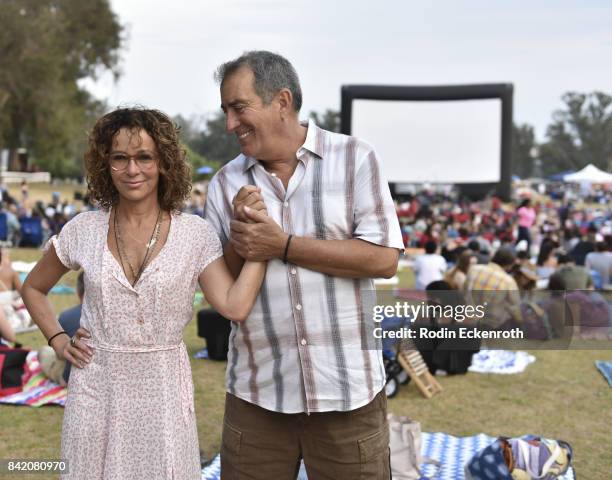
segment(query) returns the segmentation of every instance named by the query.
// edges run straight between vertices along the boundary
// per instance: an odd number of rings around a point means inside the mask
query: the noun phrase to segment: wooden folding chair
[[[419,351],[412,349],[400,349],[397,357],[400,364],[408,374],[424,396],[428,399],[437,393],[442,392],[442,387],[429,371],[427,366]]]

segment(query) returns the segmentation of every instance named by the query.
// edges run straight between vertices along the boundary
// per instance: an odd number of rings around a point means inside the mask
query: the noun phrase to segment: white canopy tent
[[[612,183],[612,174],[606,172],[601,170],[595,166],[590,164],[577,172],[566,175],[562,178],[566,182],[572,182],[581,183],[585,182],[592,183]]]

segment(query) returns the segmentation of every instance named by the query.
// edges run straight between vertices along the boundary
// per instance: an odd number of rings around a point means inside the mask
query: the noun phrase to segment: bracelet
[[[51,346],[51,341],[56,337],[60,335],[64,334],[68,336],[69,336],[67,332],[63,330],[55,334],[48,339],[48,345]]]
[[[293,236],[291,233],[288,237],[285,248],[283,258],[283,263],[287,264],[287,257],[290,243]]]

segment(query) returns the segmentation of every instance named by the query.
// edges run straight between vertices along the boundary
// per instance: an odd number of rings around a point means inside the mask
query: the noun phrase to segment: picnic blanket
[[[422,465],[423,479],[442,480],[464,480],[464,466],[475,453],[491,444],[496,438],[482,433],[474,436],[464,437],[457,437],[444,433],[430,433],[422,432],[421,455],[440,461],[441,465],[439,471],[435,465],[429,464]],[[209,466],[202,470],[202,480],[220,480],[220,455],[218,455]],[[563,480],[575,480],[573,468],[571,466],[567,473],[559,478]],[[298,480],[307,480],[305,470],[301,468]]]
[[[193,355],[193,358],[198,359],[208,359],[209,357],[208,350],[205,346],[204,348],[200,350]]]
[[[202,469],[201,480],[220,480],[220,476],[221,464],[220,455],[217,455],[210,464]]]
[[[612,362],[599,361],[595,361],[595,364],[597,368],[608,382],[610,387],[612,387]]]
[[[50,289],[50,293],[55,294],[76,294],[76,289],[67,285],[61,284],[57,284]],[[23,283],[27,277],[27,273],[20,273],[20,279]]]
[[[526,352],[520,351],[492,350],[482,350],[472,356],[472,363],[468,370],[471,372],[480,373],[507,374],[514,374],[519,373],[525,370],[529,364],[535,362],[536,358]]]
[[[11,264],[12,268],[16,271],[22,273],[28,274],[33,269],[37,262],[12,261]]]
[[[42,372],[36,351],[31,351],[26,358],[26,369],[25,382],[22,391],[17,393],[0,398],[0,403],[18,405],[24,405],[34,407],[39,407],[45,405],[56,405],[65,406],[67,394],[67,389],[58,385],[47,378]]]

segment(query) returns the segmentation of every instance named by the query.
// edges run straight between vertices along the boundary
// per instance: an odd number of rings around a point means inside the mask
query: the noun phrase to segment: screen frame
[[[460,183],[456,184],[466,195],[479,197],[494,192],[504,200],[509,200],[511,192],[511,150],[513,119],[513,84],[509,83],[489,84],[444,85],[418,86],[378,85],[342,85],[341,90],[341,102],[340,123],[341,133],[351,136],[352,126],[352,104],[354,100],[411,101],[446,101],[492,99],[499,99],[501,103],[500,181],[488,183]]]

